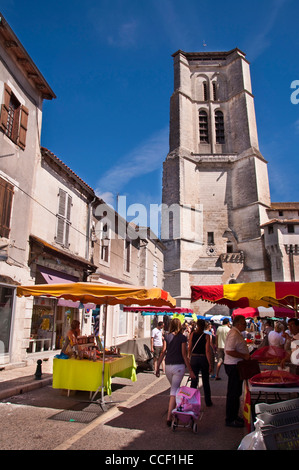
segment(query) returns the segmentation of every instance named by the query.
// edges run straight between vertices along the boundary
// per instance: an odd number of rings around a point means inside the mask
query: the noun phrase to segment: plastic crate
[[[261,430],[265,445],[267,450],[299,450],[299,423],[295,424],[276,427],[271,425],[263,426]]]
[[[264,403],[260,403],[255,405],[255,412],[257,415],[261,413],[268,412],[266,413],[274,414],[286,412],[299,409],[299,398],[295,398],[297,399],[293,399],[280,402],[271,404]]]
[[[269,425],[277,427],[282,426],[297,424],[299,425],[299,409],[295,410],[293,410],[285,412],[274,414],[267,413],[267,412],[259,414],[258,418],[262,421],[262,429],[265,425]]]

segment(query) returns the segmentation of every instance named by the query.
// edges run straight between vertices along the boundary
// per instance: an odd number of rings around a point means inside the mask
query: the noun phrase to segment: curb
[[[48,385],[52,384],[52,377],[48,377],[40,380],[34,380],[34,379],[30,382],[26,384],[19,384],[5,390],[0,390],[0,400],[2,400],[11,397],[15,395],[19,395],[36,389],[44,387]]]

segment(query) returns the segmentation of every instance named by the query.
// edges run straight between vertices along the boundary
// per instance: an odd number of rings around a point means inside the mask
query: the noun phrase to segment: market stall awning
[[[267,318],[272,318],[274,317],[281,318],[294,317],[294,312],[290,309],[279,307],[268,307],[270,308],[261,307],[255,308],[249,307],[245,308],[241,308],[235,309],[232,313],[232,317],[239,315],[243,315],[246,318],[252,318],[256,317]]]
[[[219,285],[195,286],[191,286],[191,301],[194,302],[198,300],[202,300],[220,304],[226,305],[230,308],[261,307],[265,307],[276,306],[285,307],[297,312],[297,305],[299,302],[299,282],[254,282],[250,283],[242,283]]]
[[[19,286],[17,289],[17,296],[23,296],[27,297],[32,296],[45,296],[58,298],[62,298],[66,300],[78,301],[84,304],[88,303],[114,305],[120,304],[127,305],[140,305],[149,306],[147,305],[158,306],[175,307],[176,302],[167,291],[157,288],[152,288],[129,286],[124,286],[120,287],[84,282],[77,282],[75,283],[53,284],[44,284],[28,286]]]
[[[162,307],[175,307],[176,302],[167,291],[155,287],[151,288],[130,286],[117,286],[103,285],[95,283],[80,282],[74,283],[54,284],[50,285],[46,284],[41,285],[23,286],[17,287],[17,296],[23,296],[27,297],[34,296],[46,296],[58,298],[63,298],[67,300],[80,301],[82,304],[91,302],[98,305],[101,304],[105,306],[104,334],[102,378],[101,385],[101,400],[102,406],[105,406],[104,393],[105,357],[106,334],[107,316],[107,309],[108,305],[136,305]],[[98,392],[98,389],[94,395]]]
[[[68,283],[78,282],[78,278],[67,274],[59,272],[43,266],[37,266],[37,269],[43,279],[47,284],[51,284]],[[80,308],[80,302],[78,301],[67,300],[60,297],[57,304],[58,306],[76,308]],[[87,309],[95,309],[96,305],[94,303],[90,303],[83,306]]]

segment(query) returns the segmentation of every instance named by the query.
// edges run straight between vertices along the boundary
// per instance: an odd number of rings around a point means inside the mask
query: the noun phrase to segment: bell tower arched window
[[[216,101],[218,99],[217,94],[217,83],[215,82],[212,83],[213,91],[213,100]]]
[[[204,101],[208,101],[208,84],[207,82],[203,82],[203,95]]]
[[[202,110],[200,111],[199,112],[199,126],[200,142],[203,143],[209,143],[209,139],[208,120],[208,116],[206,111]]]
[[[215,113],[215,121],[216,139],[216,143],[220,144],[224,144],[225,142],[224,122],[224,119],[222,111],[218,110]]]

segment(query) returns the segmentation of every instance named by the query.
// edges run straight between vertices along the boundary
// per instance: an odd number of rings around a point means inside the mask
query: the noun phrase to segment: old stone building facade
[[[98,334],[103,334],[103,311],[95,305],[44,297],[34,298],[16,297],[17,285],[51,284],[82,281],[116,285],[155,285],[163,288],[164,245],[145,228],[139,233],[124,220],[124,236],[119,237],[99,225],[99,233],[95,233],[94,229],[99,219],[95,217],[97,207],[105,204],[88,184],[51,151],[41,146],[41,132],[43,113],[43,101],[56,98],[54,93],[0,12],[0,96],[1,102],[0,125],[0,361],[1,367],[13,367],[53,355],[59,350],[72,319],[80,319],[82,334],[93,333],[93,322],[98,316],[99,324]],[[150,337],[150,321],[130,312],[124,312],[121,306],[109,307],[107,330],[107,346],[114,346],[136,337]]]
[[[284,281],[293,282],[299,280],[299,202],[281,202],[279,203],[272,203],[267,211],[269,219],[262,227],[264,234],[265,247],[270,261],[271,267],[272,281],[280,282]]]
[[[0,283],[0,364],[20,362],[28,344],[24,337],[24,332],[28,327],[28,322],[25,299],[21,299],[17,303],[15,295],[17,285],[30,282],[30,269],[28,265],[29,249],[29,238],[32,220],[32,205],[36,168],[40,153],[40,140],[42,121],[42,111],[44,99],[51,100],[55,98],[54,93],[4,18],[0,14],[0,93],[1,105],[0,130]]]
[[[174,54],[174,89],[170,103],[170,147],[163,169],[163,202],[166,215],[162,216],[162,239],[167,248],[165,255],[165,288],[175,296],[179,306],[190,307],[190,285],[215,284],[271,280],[270,262],[264,245],[262,225],[268,221],[270,202],[267,162],[259,150],[257,129],[249,66],[244,53],[237,48],[227,52],[210,52],[188,53],[179,51]],[[194,311],[204,313],[212,308],[208,303],[193,304]]]

